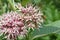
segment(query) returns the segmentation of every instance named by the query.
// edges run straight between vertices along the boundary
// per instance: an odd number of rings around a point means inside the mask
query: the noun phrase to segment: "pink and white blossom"
[[[0,33],[3,34],[7,35],[4,37],[8,39],[6,40],[16,40],[16,37],[20,35],[21,36],[25,36],[27,33],[28,29],[33,28],[31,29],[38,28],[39,28],[41,24],[42,22],[43,24],[43,20],[42,15],[43,15],[41,11],[38,10],[40,9],[38,9],[35,7],[34,7],[31,5],[28,6],[28,5],[25,7],[21,6],[21,4],[19,4],[16,6],[19,10],[19,12],[12,12],[14,11],[8,12],[6,13],[1,16],[0,17],[0,31],[1,29]]]
[[[24,36],[27,32],[26,28],[24,24],[23,17],[22,19],[21,15],[16,12],[10,12],[6,14],[3,14],[0,18],[0,34],[2,32],[3,33],[7,36],[4,37],[8,39],[7,40],[13,39],[11,40],[16,40],[16,37],[20,35],[22,35]],[[22,33],[23,33],[24,34],[22,34]]]
[[[36,25],[43,23],[43,20],[42,15],[43,15],[41,11],[39,11],[41,10],[36,7],[32,7],[34,6],[32,5],[31,4],[26,6],[27,7],[24,7],[20,4],[18,4],[17,7],[20,11],[23,15],[24,13],[24,17],[23,17],[26,22],[26,26],[30,28],[34,28],[38,27],[36,28],[40,27]],[[29,26],[30,25],[32,26]]]

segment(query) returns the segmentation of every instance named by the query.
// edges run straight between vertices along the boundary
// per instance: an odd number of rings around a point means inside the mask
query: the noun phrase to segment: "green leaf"
[[[23,40],[23,36],[18,36],[18,40]]]
[[[21,4],[24,6],[29,3],[29,0],[22,0]]]
[[[56,21],[46,25],[44,26],[50,26],[59,27],[60,29],[60,20]]]
[[[19,3],[23,0],[14,0],[15,2],[19,2]]]
[[[55,33],[59,33],[60,35],[60,20],[58,21],[56,21],[52,23],[51,23],[44,26],[47,26],[39,29],[35,29],[32,33],[32,37],[34,37],[31,39],[35,39],[35,38],[45,36],[49,34]]]
[[[33,0],[35,4],[39,4],[41,1],[42,0]]]
[[[32,36],[33,38],[31,39],[36,39],[34,38],[45,36],[49,34],[58,32],[60,29],[60,28],[56,27],[54,27],[50,26],[49,28],[49,26],[47,27],[40,28],[38,31],[37,29],[32,32]]]
[[[60,20],[53,22],[50,24],[44,25],[47,26],[52,26],[60,28]],[[60,30],[57,32],[56,33],[60,34]]]

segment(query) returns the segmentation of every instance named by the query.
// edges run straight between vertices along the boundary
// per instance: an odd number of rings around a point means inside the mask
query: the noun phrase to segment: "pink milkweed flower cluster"
[[[24,7],[20,4],[19,4],[16,6],[22,14],[24,14],[25,23],[27,24],[25,24],[30,30],[30,28],[34,29],[34,28],[42,26],[41,25],[42,22],[43,24],[43,18],[42,17],[43,15],[41,11],[39,11],[41,10],[36,7],[33,7],[33,5],[28,5],[25,7]]]
[[[21,15],[16,12],[8,12],[7,14],[3,14],[0,18],[0,33],[7,35],[3,38],[7,38],[7,40],[11,40],[9,39],[13,40],[16,40],[16,38],[18,35],[23,36],[27,33],[26,26],[25,28],[24,22]]]
[[[42,15],[44,15],[40,12],[42,11],[39,11],[39,9],[35,7],[34,7],[31,5],[24,7],[19,4],[16,6],[19,10],[19,12],[15,12],[11,11],[13,12],[8,12],[4,14],[0,17],[0,31],[1,29],[0,33],[7,35],[4,37],[8,39],[6,40],[11,40],[9,39],[14,40],[16,40],[16,37],[20,35],[21,36],[23,36],[27,34],[28,30],[28,29],[33,28],[31,29],[38,28],[41,24],[42,22],[43,24],[43,20]]]

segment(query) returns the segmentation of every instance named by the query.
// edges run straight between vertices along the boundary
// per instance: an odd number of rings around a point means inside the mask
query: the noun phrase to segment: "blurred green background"
[[[28,4],[28,3],[32,3],[34,6],[37,6],[40,7],[41,12],[42,11],[43,14],[44,14],[44,25],[46,26],[46,25],[54,25],[54,26],[59,26],[60,27],[60,0],[0,0],[0,15],[8,11],[11,11],[11,10],[13,11],[17,9],[15,8],[15,3],[21,3],[24,7],[26,4]],[[43,37],[39,37],[33,40],[60,40],[60,34],[50,34],[46,36],[43,36]],[[59,22],[57,25],[57,21]],[[55,24],[56,24],[56,25]],[[58,25],[59,24],[59,25]],[[47,30],[48,31],[48,30]]]

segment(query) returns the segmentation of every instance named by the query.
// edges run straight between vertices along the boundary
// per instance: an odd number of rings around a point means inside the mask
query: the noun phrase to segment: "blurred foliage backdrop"
[[[16,10],[15,5],[16,3],[21,3],[24,7],[26,4],[32,3],[34,6],[37,6],[40,7],[40,9],[43,13],[44,14],[44,26],[53,25],[53,26],[58,26],[58,24],[59,24],[60,27],[60,21],[59,20],[60,20],[60,0],[0,0],[0,15],[8,11],[11,11],[11,10],[13,11]],[[60,40],[60,34],[51,34],[46,36],[48,36],[40,37],[33,40]],[[57,21],[58,21],[58,22]],[[59,22],[59,23],[58,22]],[[57,24],[58,23],[58,24]]]

